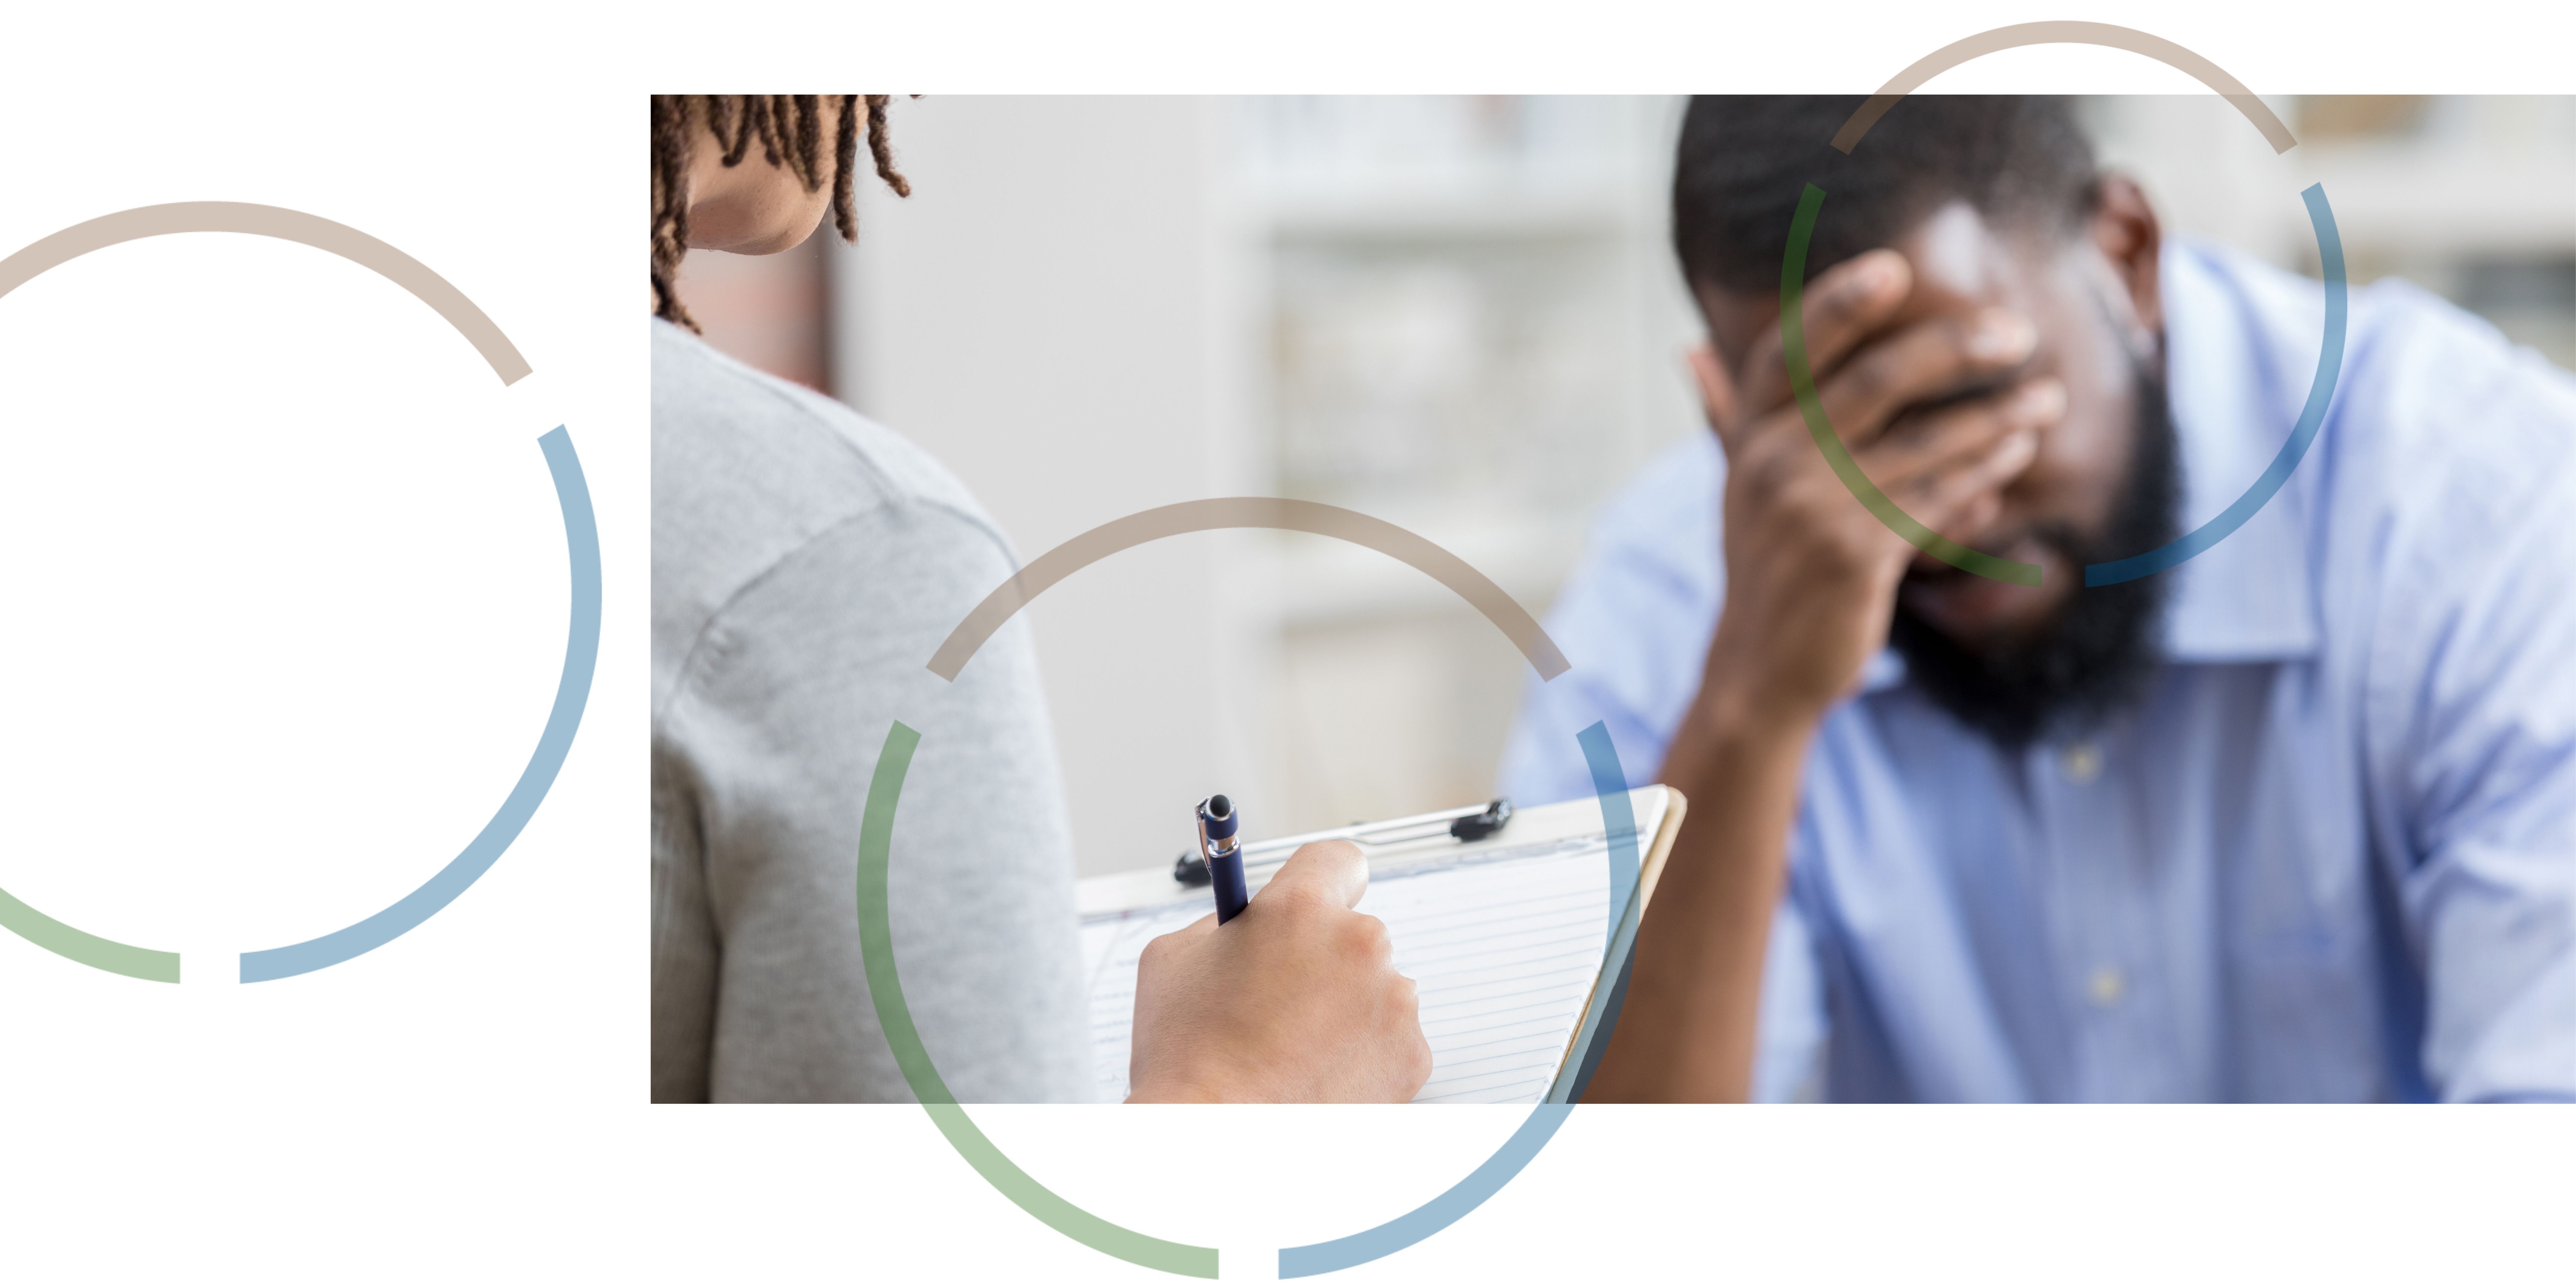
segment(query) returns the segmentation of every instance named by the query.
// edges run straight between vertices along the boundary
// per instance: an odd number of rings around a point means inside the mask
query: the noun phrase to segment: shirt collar
[[[2297,420],[2313,377],[2324,312],[2318,284],[2206,244],[2175,237],[2166,243],[2162,270],[2168,386],[2185,471],[2181,531],[2189,532],[2227,508],[2269,467]],[[2173,570],[2165,630],[2166,656],[2185,663],[2277,660],[2313,654],[2321,642],[2307,536],[2317,470],[2312,459],[2266,505],[2223,541]]]
[[[2311,381],[2324,310],[2314,284],[2190,238],[2167,238],[2161,260],[2168,389],[2184,473],[2180,530],[2187,533],[2225,509],[2265,470],[2294,425]],[[2165,653],[2173,661],[2200,663],[2278,660],[2311,655],[2321,644],[2306,535],[2314,469],[2302,468],[2267,504],[2220,544],[2161,576],[2172,578],[2163,625]],[[1863,692],[1893,687],[1906,677],[1902,657],[1889,647],[1873,657],[1862,673]]]

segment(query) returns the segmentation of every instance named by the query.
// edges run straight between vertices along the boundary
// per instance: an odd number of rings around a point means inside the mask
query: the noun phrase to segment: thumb
[[[1357,845],[1343,839],[1307,843],[1298,848],[1264,887],[1264,896],[1273,890],[1304,890],[1317,899],[1328,899],[1345,908],[1355,905],[1366,891],[1368,874],[1366,860]]]

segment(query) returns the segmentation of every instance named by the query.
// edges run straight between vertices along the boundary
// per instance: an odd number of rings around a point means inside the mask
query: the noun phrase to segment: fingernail
[[[2045,378],[2025,387],[2018,399],[2023,414],[2036,420],[2050,420],[2062,414],[2067,407],[2068,397],[2066,388],[2062,382],[2053,378]]]
[[[1890,285],[1894,277],[1894,267],[1882,256],[1869,256],[1855,265],[1848,293],[1855,299],[1874,296]]]
[[[1998,361],[2017,358],[2028,352],[2035,341],[2035,332],[2029,321],[2015,314],[1996,312],[1985,315],[1969,342],[1971,354],[1981,359]]]
[[[1997,444],[1990,454],[1985,467],[1991,478],[1998,479],[2016,476],[2028,467],[2035,458],[2038,450],[2038,437],[2036,431],[2020,429]]]

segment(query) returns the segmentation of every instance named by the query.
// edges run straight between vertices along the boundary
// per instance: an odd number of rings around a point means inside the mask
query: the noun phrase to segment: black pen
[[[1220,926],[1242,912],[1248,901],[1241,845],[1238,841],[1239,817],[1228,797],[1220,793],[1201,802],[1196,810],[1201,855],[1211,880]]]

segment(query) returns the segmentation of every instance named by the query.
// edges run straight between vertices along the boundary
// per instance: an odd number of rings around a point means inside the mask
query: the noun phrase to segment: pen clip
[[[1399,820],[1240,845],[1248,863],[1263,854],[1320,839],[1348,839],[1363,843],[1382,845],[1429,839],[1446,833],[1463,843],[1482,840],[1505,828],[1515,813],[1509,798],[1496,798],[1480,808],[1467,807]],[[1203,817],[1198,819],[1199,843],[1197,850],[1178,855],[1172,869],[1173,880],[1180,885],[1194,887],[1208,885],[1212,879],[1207,861],[1211,848]],[[1406,826],[1424,829],[1407,835],[1381,835]]]

